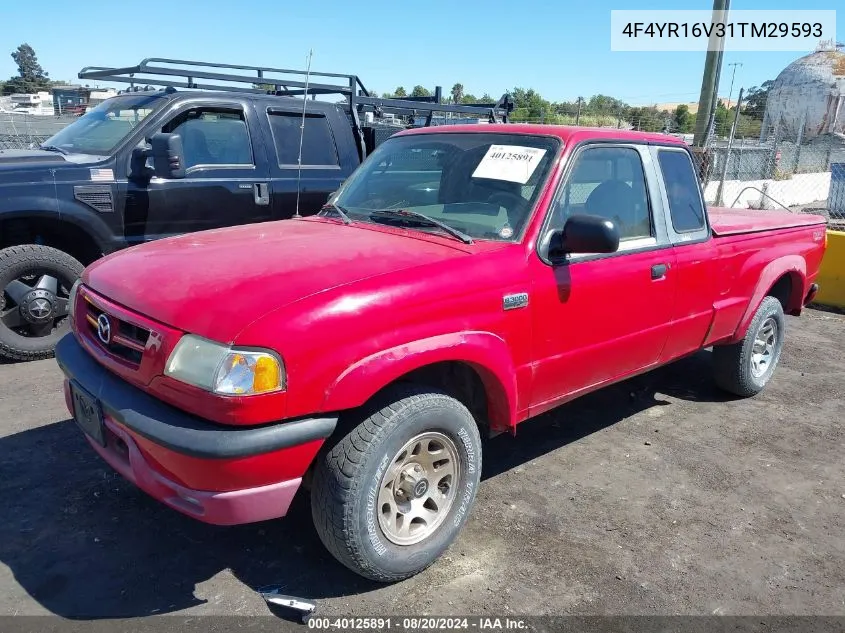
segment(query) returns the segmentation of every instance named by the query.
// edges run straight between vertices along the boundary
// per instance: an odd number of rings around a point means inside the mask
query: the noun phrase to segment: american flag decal
[[[90,172],[91,176],[91,180],[95,182],[109,182],[114,180],[113,169],[91,169]]]

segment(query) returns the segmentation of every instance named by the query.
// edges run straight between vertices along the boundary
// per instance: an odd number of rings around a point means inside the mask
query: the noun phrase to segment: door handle
[[[265,206],[269,205],[270,199],[268,183],[255,183],[253,187],[255,204],[259,206]]]
[[[668,268],[668,264],[656,264],[651,267],[651,280],[657,280],[665,277]]]

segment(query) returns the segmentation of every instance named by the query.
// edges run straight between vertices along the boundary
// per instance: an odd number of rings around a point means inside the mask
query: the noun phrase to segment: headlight
[[[274,352],[267,350],[243,349],[232,348],[191,334],[182,337],[170,355],[165,368],[165,374],[175,379],[218,394],[227,395],[245,395],[265,393],[285,389],[285,370],[281,360]]]
[[[69,293],[68,302],[68,314],[71,322],[75,321],[75,305],[77,297],[79,287],[81,283],[81,279],[77,279],[72,286]]]

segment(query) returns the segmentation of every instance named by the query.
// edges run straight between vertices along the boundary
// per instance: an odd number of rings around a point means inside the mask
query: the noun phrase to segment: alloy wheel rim
[[[778,326],[774,318],[768,317],[761,325],[756,334],[752,348],[751,361],[751,369],[754,377],[759,378],[765,374],[772,366],[775,360],[775,356],[778,333]]]
[[[50,273],[40,274],[33,272],[19,276],[6,284],[0,297],[0,324],[22,336],[36,338],[50,335],[69,314],[68,286],[65,281]]]
[[[456,445],[448,436],[439,432],[426,432],[413,437],[396,453],[381,480],[377,502],[377,511],[380,529],[392,543],[406,546],[421,542],[435,532],[448,515],[456,496],[456,488],[461,477],[461,466]]]

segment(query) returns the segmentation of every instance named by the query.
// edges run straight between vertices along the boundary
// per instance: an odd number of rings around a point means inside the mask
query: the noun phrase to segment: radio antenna
[[[308,90],[310,75],[310,70],[313,53],[313,48],[308,53],[307,61],[305,85],[303,96],[303,106],[300,130],[297,181],[297,193],[295,211],[293,217],[298,218],[302,217],[299,212],[300,202],[300,190],[302,167],[302,151],[304,135],[304,131],[306,116],[306,109],[308,97]]]

